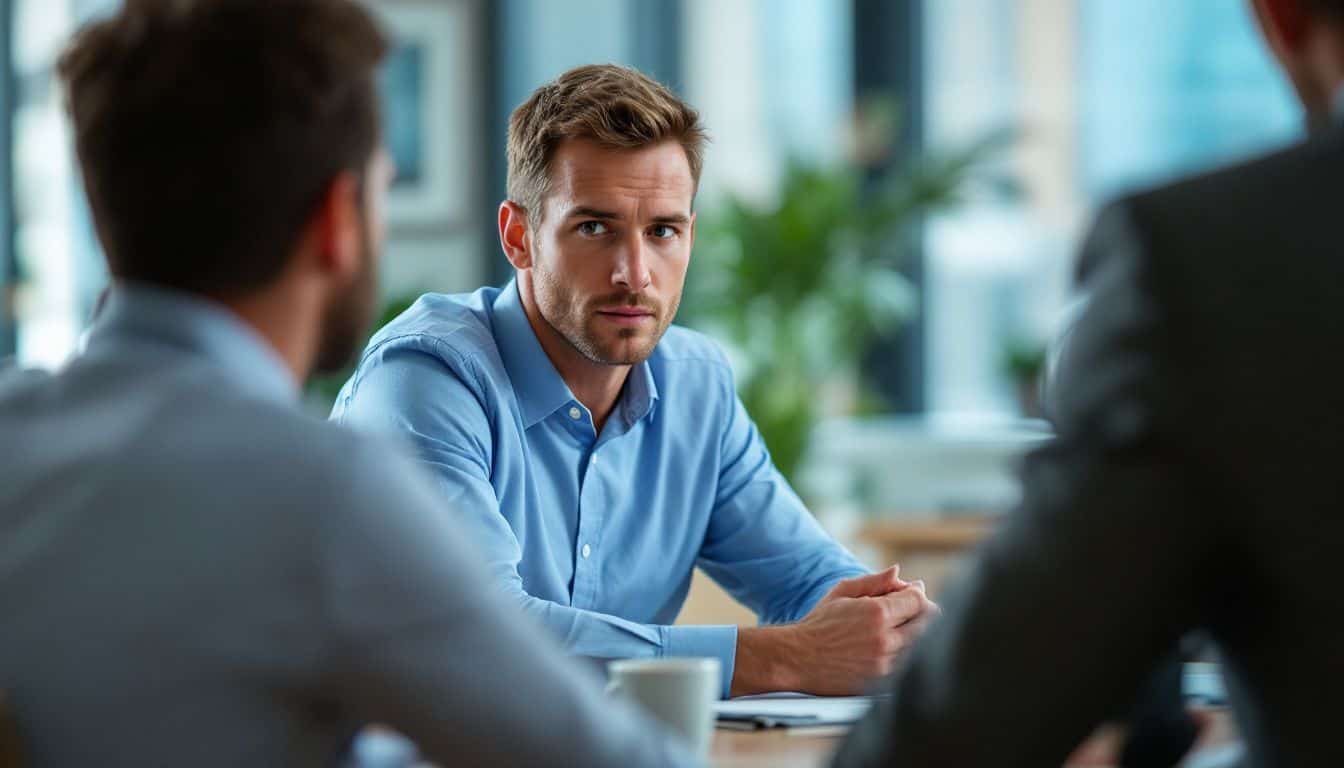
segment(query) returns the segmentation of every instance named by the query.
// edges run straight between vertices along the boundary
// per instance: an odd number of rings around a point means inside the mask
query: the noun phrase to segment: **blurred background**
[[[423,291],[463,292],[510,277],[495,235],[494,211],[503,194],[508,113],[538,85],[576,64],[617,61],[665,81],[700,110],[712,136],[699,202],[700,231],[681,321],[712,333],[730,349],[746,401],[779,462],[829,527],[869,548],[873,560],[956,552],[1014,499],[1009,457],[1044,434],[1035,393],[1047,341],[1068,318],[1069,272],[1076,243],[1096,206],[1121,191],[1289,141],[1301,120],[1254,29],[1248,4],[1231,0],[385,0],[373,3],[399,44],[384,73],[388,139],[402,171],[391,202],[383,288],[389,314]],[[0,0],[0,354],[31,366],[55,367],[72,354],[107,278],[81,193],[52,67],[65,39],[82,21],[115,7],[115,0]],[[310,399],[324,410],[334,382],[315,382]]]

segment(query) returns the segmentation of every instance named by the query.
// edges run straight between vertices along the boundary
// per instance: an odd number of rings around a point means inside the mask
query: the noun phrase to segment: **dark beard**
[[[354,362],[374,316],[377,296],[377,279],[373,247],[368,238],[368,227],[365,227],[360,270],[346,290],[327,305],[323,318],[317,356],[314,365],[314,374],[338,373]]]

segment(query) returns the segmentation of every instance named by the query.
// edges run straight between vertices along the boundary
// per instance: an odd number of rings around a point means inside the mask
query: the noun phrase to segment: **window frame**
[[[869,172],[872,178],[906,166],[924,149],[924,1],[916,0],[894,3],[887,0],[853,0],[854,95],[856,103],[876,93],[894,99],[901,107],[898,141],[887,159]],[[914,313],[891,338],[877,342],[866,354],[863,363],[865,373],[886,402],[889,412],[900,414],[919,414],[926,411],[927,338],[926,309],[928,300],[923,226],[912,226],[905,239],[889,246],[909,255],[904,272],[921,298]]]

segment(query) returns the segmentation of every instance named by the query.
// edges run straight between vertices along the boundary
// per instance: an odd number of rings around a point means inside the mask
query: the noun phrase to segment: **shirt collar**
[[[646,360],[632,368],[626,382],[622,396],[617,405],[617,409],[621,416],[627,429],[650,414],[659,396],[657,388],[648,360]]]
[[[90,350],[127,341],[156,343],[204,357],[214,363],[242,389],[267,400],[289,404],[297,402],[300,390],[291,373],[271,346],[257,333],[223,307],[203,298],[142,283],[119,282],[111,290],[103,309],[90,332],[88,341]]]
[[[500,292],[493,304],[494,330],[495,339],[521,410],[525,428],[530,428],[562,408],[576,402],[575,397],[543,349],[526,315],[516,283],[511,280]],[[616,410],[621,416],[627,427],[644,418],[651,412],[659,394],[647,360],[633,367]]]

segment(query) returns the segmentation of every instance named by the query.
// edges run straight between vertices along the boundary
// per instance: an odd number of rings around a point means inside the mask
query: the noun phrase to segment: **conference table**
[[[734,731],[718,729],[714,735],[711,747],[710,765],[719,768],[816,768],[826,765],[830,756],[839,747],[841,736],[793,736],[785,729],[776,729],[756,731]]]
[[[713,768],[820,768],[826,765],[843,738],[842,734],[828,735],[792,735],[785,729],[741,731],[719,729],[714,732],[709,762]],[[1220,764],[1216,758],[1237,743],[1237,738],[1228,709],[1205,709],[1207,723],[1195,748],[1181,765],[1191,767]],[[1068,762],[1065,768],[1114,768],[1114,760],[1123,735],[1118,729],[1103,728]]]

